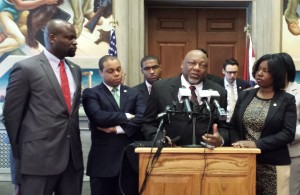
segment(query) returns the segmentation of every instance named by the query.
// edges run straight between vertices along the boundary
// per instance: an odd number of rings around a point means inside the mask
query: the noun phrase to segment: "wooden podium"
[[[220,147],[212,150],[201,148],[164,148],[149,177],[144,192],[140,195],[255,195],[256,177],[256,154],[260,153],[260,149],[241,149],[230,147]],[[151,149],[149,148],[136,148],[135,152],[139,154],[139,189],[140,189],[145,177],[145,172]],[[157,149],[153,149],[154,154]]]

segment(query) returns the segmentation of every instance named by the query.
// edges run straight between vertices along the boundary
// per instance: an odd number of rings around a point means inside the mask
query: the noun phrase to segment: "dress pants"
[[[57,175],[51,175],[43,176],[35,175],[31,175],[21,174],[21,195],[53,195],[53,193],[56,195],[81,195],[82,188],[83,174],[83,169],[79,170],[75,170],[72,159],[70,156],[68,164],[65,170],[61,173]]]

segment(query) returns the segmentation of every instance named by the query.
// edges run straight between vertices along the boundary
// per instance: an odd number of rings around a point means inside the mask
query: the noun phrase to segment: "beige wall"
[[[145,11],[144,4],[144,0],[114,0],[114,14],[119,24],[116,28],[117,40],[118,54],[127,74],[126,81],[126,85],[132,86],[142,82],[143,78],[140,71],[139,61],[144,55],[147,42],[145,36],[145,19],[144,15]],[[247,8],[248,14],[248,21],[252,26],[252,36],[253,44],[257,58],[266,53],[281,52],[281,37],[282,7],[282,0],[253,0],[249,7]]]

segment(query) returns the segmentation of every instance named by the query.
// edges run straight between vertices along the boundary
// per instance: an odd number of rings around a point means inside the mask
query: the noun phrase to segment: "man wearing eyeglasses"
[[[196,49],[188,52],[181,64],[181,74],[176,77],[164,79],[154,82],[144,115],[144,124],[142,130],[144,137],[148,140],[153,140],[160,122],[157,119],[158,114],[166,111],[166,107],[175,105],[175,111],[182,112],[182,114],[171,114],[169,118],[168,123],[165,127],[166,135],[172,139],[177,138],[181,138],[174,143],[178,146],[192,144],[193,140],[193,123],[191,117],[187,114],[183,114],[185,108],[184,104],[180,101],[178,96],[179,92],[179,88],[191,89],[191,95],[193,90],[196,94],[200,95],[203,90],[210,90],[218,91],[220,95],[220,99],[219,102],[221,107],[225,108],[227,99],[226,90],[219,85],[207,79],[206,78],[208,70],[208,57],[206,51],[202,49]],[[227,130],[223,128],[225,123],[221,121],[214,115],[210,115],[208,110],[204,109],[205,105],[198,102],[196,97],[196,101],[190,104],[196,105],[197,101],[201,110],[197,110],[192,106],[194,111],[200,113],[196,119],[196,129],[195,133],[196,137],[196,144],[200,144],[200,140],[208,143],[216,147],[228,144],[229,139]],[[192,96],[190,101],[192,102]]]
[[[224,61],[223,65],[222,72],[224,75],[224,79],[221,79],[218,83],[227,90],[227,122],[230,122],[231,117],[233,113],[238,96],[239,93],[243,90],[250,87],[249,83],[241,79],[237,78],[239,65],[236,59],[233,58],[229,58]]]
[[[143,57],[140,64],[141,66],[141,71],[144,76],[144,82],[139,84],[134,87],[135,88],[143,95],[144,99],[145,102],[147,103],[151,90],[152,86],[152,84],[156,81],[160,79],[162,70],[158,57],[152,55],[148,55],[148,56]]]

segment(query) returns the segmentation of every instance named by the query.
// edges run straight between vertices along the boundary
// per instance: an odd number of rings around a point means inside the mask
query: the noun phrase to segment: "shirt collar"
[[[188,80],[187,82],[183,75],[182,73],[181,78],[181,85],[185,87],[185,88],[189,88],[191,85],[192,84],[188,83]],[[195,86],[197,91],[201,91],[203,88],[203,82],[198,83],[200,84],[192,85]]]
[[[59,59],[47,50],[45,48],[44,53],[45,55],[51,65],[51,66],[56,67],[60,66],[59,65],[60,59]],[[63,60],[64,62],[64,59]]]
[[[120,87],[121,85],[116,86],[118,87],[114,87],[107,85],[103,80],[104,85],[110,90],[108,91],[112,91],[113,88],[117,88],[118,90],[119,91],[120,91]]]
[[[224,78],[224,86],[228,86],[227,87],[231,86],[235,87],[236,85],[236,80],[234,81],[232,85],[227,81],[225,77]]]

